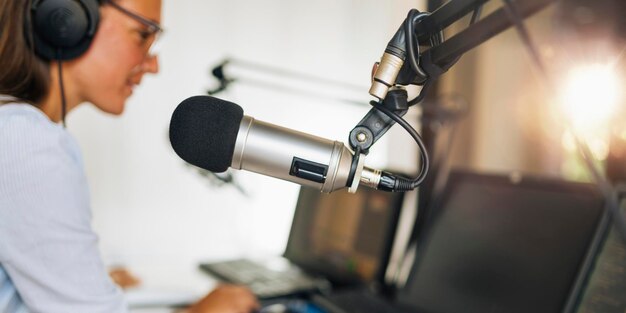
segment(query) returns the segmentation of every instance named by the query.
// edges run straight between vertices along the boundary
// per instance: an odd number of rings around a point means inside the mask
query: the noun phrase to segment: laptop
[[[228,282],[246,285],[261,299],[268,299],[317,291],[327,291],[333,286],[353,285],[382,280],[392,245],[403,197],[402,193],[389,193],[361,187],[354,195],[342,190],[327,194],[309,187],[302,187],[300,191],[286,249],[282,257],[259,260],[243,259],[201,264],[201,269]]]
[[[607,216],[603,198],[593,185],[569,182],[548,178],[481,174],[463,171],[452,172],[444,190],[433,206],[413,252],[415,256],[406,283],[391,299],[369,292],[353,291],[314,297],[313,301],[327,313],[389,313],[415,312],[419,313],[488,312],[525,312],[544,313],[573,312],[577,305],[586,279],[607,227]]]

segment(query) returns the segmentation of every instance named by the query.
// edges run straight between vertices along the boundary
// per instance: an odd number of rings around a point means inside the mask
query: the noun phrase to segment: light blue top
[[[76,141],[63,127],[50,121],[46,115],[34,106],[21,103],[0,104],[0,312],[127,312],[127,307],[120,289],[111,281],[101,259],[98,249],[98,238],[91,226],[91,213],[87,181],[84,173],[81,155]],[[6,100],[6,96],[0,96],[0,100]]]

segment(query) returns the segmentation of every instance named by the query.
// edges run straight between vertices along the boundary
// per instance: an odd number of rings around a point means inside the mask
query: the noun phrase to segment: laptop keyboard
[[[255,295],[260,298],[271,298],[322,289],[328,287],[328,282],[322,279],[313,278],[303,272],[295,266],[284,262],[280,264],[270,262],[263,263],[245,259],[236,260],[206,264],[201,264],[200,268],[229,282],[248,286]]]

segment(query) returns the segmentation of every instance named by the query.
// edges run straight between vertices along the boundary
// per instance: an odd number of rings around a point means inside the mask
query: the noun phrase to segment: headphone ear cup
[[[36,0],[32,2],[31,13],[31,19],[35,50],[38,55],[43,58],[49,60],[67,60],[75,58],[84,53],[88,48],[96,32],[99,20],[99,4],[97,0]]]

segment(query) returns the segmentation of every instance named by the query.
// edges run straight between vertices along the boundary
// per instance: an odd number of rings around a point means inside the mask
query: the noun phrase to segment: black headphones
[[[78,57],[88,49],[97,30],[100,17],[99,6],[103,0],[32,0],[29,15],[26,19],[26,31],[31,32],[34,40],[33,45],[37,55],[46,60],[68,60]]]

